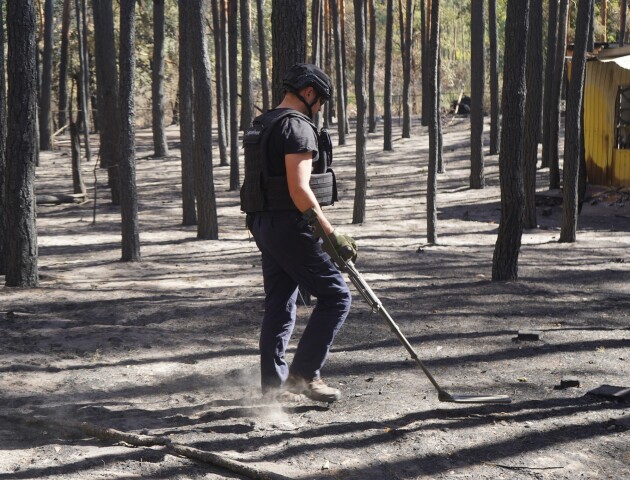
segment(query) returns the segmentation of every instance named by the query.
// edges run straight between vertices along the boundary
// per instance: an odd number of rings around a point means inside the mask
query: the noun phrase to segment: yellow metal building
[[[597,56],[587,61],[584,94],[584,142],[588,179],[589,183],[597,185],[630,186],[630,47],[603,49]]]

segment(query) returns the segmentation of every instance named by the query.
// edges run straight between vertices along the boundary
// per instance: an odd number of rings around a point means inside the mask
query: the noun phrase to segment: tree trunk
[[[438,94],[440,33],[439,14],[440,0],[433,0],[430,19],[430,36],[428,44],[428,56],[427,63],[428,77],[427,81],[428,91],[431,101],[429,115],[429,158],[427,186],[427,242],[434,245],[438,243],[437,228],[437,208],[436,203],[437,181],[437,171],[440,152],[439,131],[440,116],[439,111],[440,106]]]
[[[263,6],[263,0],[257,0],[257,12],[258,32],[259,50],[261,74],[261,85],[262,93],[263,111],[266,112],[270,107],[268,70],[267,49],[265,36],[265,32]]]
[[[85,37],[85,31],[83,23],[83,16],[81,13],[81,3],[86,0],[75,0],[75,4],[77,31],[78,48],[80,63],[80,104],[81,114],[80,118],[81,124],[81,128],[83,132],[86,155],[87,162],[91,162],[91,152],[89,122],[90,117],[89,108],[89,73],[87,49],[87,40]]]
[[[421,81],[422,99],[421,126],[429,126],[430,111],[432,99],[430,97],[429,92],[428,41],[430,34],[430,27],[427,29],[427,8],[425,0],[421,0],[420,12],[421,14],[421,63],[422,77]]]
[[[620,47],[624,46],[626,34],[627,10],[627,0],[621,0],[620,11],[620,29],[618,42]],[[592,20],[592,11],[591,13],[591,22]]]
[[[71,16],[71,0],[63,0],[62,26],[61,33],[61,41],[59,67],[58,109],[58,128],[64,127],[67,123],[68,94],[67,96],[68,59],[69,35]]]
[[[489,14],[488,18],[489,26],[489,39],[490,47],[489,51],[490,61],[490,149],[490,155],[495,155],[499,153],[500,147],[500,102],[499,81],[498,36],[496,5],[496,0],[488,0],[488,8]]]
[[[119,167],[121,153],[119,140],[120,136],[119,124],[120,114],[118,110],[119,101],[118,92],[118,78],[115,49],[114,22],[112,7],[112,3],[106,0],[92,0],[95,35],[95,67],[97,83],[97,90],[100,144],[100,167],[107,168],[108,176],[108,183],[111,193],[111,200],[114,205],[120,205],[120,190]]]
[[[366,24],[364,4],[364,0],[354,0],[355,32],[355,91],[357,106],[356,147],[356,183],[352,224],[364,223],[366,212],[367,174],[366,153],[366,95],[365,88]]]
[[[485,70],[485,0],[472,0],[471,5],[471,109],[470,117],[471,129],[471,164],[470,187],[474,189],[481,189],[485,187],[483,144],[484,114]]]
[[[120,175],[120,199],[122,223],[122,261],[140,261],[139,227],[138,220],[138,205],[136,183],[135,134],[135,107],[134,94],[135,72],[135,0],[120,0],[120,49],[119,53],[120,75],[119,95],[120,109],[120,123],[121,127],[120,136],[121,153],[119,169]]]
[[[154,156],[158,158],[164,157],[168,155],[168,147],[165,129],[164,112],[164,0],[153,0],[153,35],[154,39],[153,46],[152,73],[152,124],[154,151]]]
[[[568,92],[565,128],[566,133],[563,168],[563,218],[559,242],[575,242],[576,238],[578,206],[578,182],[580,151],[580,145],[582,126],[581,122],[583,101],[584,78],[586,67],[586,50],[589,19],[593,0],[579,0],[576,23],[576,35],[571,64],[571,79]]]
[[[343,104],[345,132],[349,134],[349,122],[347,114],[348,110],[348,89],[347,74],[346,70],[348,65],[347,58],[345,27],[345,0],[338,0],[339,9],[341,42],[342,66],[343,90],[344,106]]]
[[[8,59],[7,63],[8,83],[8,102],[6,156],[5,199],[5,217],[7,237],[6,248],[6,287],[36,287],[38,283],[38,254],[34,188],[37,157],[37,132],[36,128],[37,106],[36,40],[36,19],[33,2],[24,2],[10,1],[7,6]]]
[[[385,47],[385,70],[384,93],[384,150],[389,151],[393,150],[392,135],[392,70],[393,64],[392,60],[393,40],[393,0],[386,0],[387,9],[386,20]]]
[[[228,2],[228,25],[229,57],[229,78],[230,82],[229,87],[230,123],[230,173],[229,190],[234,191],[240,188],[239,167],[239,125],[238,102],[238,2],[235,0]]]
[[[53,32],[54,10],[54,0],[45,0],[44,28],[44,48],[42,64],[42,79],[40,99],[39,128],[40,150],[52,150],[51,133],[51,126],[52,122],[51,107],[52,78],[53,58]]]
[[[179,76],[178,91],[180,107],[181,168],[182,172],[182,205],[183,225],[197,225],[197,220],[195,201],[195,176],[193,151],[194,147],[194,125],[192,100],[193,96],[192,51],[191,33],[188,26],[192,23],[189,0],[179,0],[178,5],[179,26],[185,26],[179,29]]]
[[[369,64],[368,83],[369,87],[368,100],[368,132],[372,133],[376,132],[376,104],[375,81],[376,57],[376,41],[377,35],[376,20],[374,0],[368,0],[369,10]]]
[[[411,138],[411,103],[410,99],[412,60],[412,42],[413,34],[412,30],[413,26],[412,18],[413,14],[413,4],[412,0],[406,0],[406,7],[404,29],[404,42],[402,46],[403,72],[403,96],[402,100],[403,110],[403,119],[402,138]]]
[[[228,0],[219,0],[221,7],[220,18],[221,16],[221,25],[220,32],[221,36],[222,58],[221,62],[223,67],[222,72],[223,98],[222,100],[224,112],[225,135],[226,147],[228,150],[231,143],[231,119],[230,96],[230,73],[228,27]],[[229,165],[229,151],[226,157],[225,166]]]
[[[218,239],[218,225],[216,201],[213,176],[212,159],[212,103],[211,70],[207,52],[204,9],[204,0],[188,0],[191,4],[190,16],[192,62],[194,89],[193,103],[194,119],[194,153],[195,175],[195,189],[198,208],[198,221],[197,238],[201,239],[214,240]],[[235,114],[233,121],[238,121]]]
[[[310,63],[316,65],[321,66],[321,59],[320,55],[321,51],[320,46],[321,39],[320,34],[321,29],[320,27],[322,20],[322,3],[318,0],[313,0],[311,6],[311,52]]]
[[[6,147],[7,125],[7,107],[5,67],[5,42],[4,27],[0,27],[0,275],[6,274],[6,258],[7,228],[5,221],[6,204],[5,195],[6,163]],[[4,25],[4,1],[0,0],[0,25]]]
[[[307,17],[306,2],[295,2],[295,0],[272,0],[272,58],[273,72],[272,76],[273,82],[273,105],[277,105],[282,99],[282,80],[285,73],[293,64],[304,61],[306,57],[306,33]]]
[[[566,50],[566,33],[568,13],[569,0],[560,0],[560,4],[558,30],[558,40],[556,46],[556,51],[553,82],[552,81],[550,124],[549,143],[549,189],[560,189],[559,149],[558,144],[561,119],[560,112],[560,105],[562,97],[562,90],[564,83],[565,61],[564,61]]]
[[[69,129],[70,131],[71,151],[72,165],[73,193],[76,194],[81,194],[87,199],[87,191],[82,178],[81,165],[81,159],[80,136],[79,130],[77,124],[71,120]]]
[[[224,100],[225,97],[223,92],[226,87],[223,82],[223,75],[222,71],[225,67],[222,54],[224,37],[222,31],[221,21],[218,0],[211,0],[211,4],[213,23],[213,35],[215,51],[215,73],[217,122],[220,162],[221,166],[229,166],[228,144],[227,140],[228,136],[226,132],[227,127],[225,121],[226,106]],[[195,218],[194,223],[197,223]]]
[[[241,129],[246,129],[251,125],[253,118],[253,113],[254,109],[253,104],[252,75],[252,70],[251,66],[252,60],[251,53],[252,49],[251,32],[251,23],[250,0],[240,0],[241,45]]]
[[[336,87],[337,99],[337,114],[338,136],[338,145],[346,145],[346,131],[345,127],[346,121],[346,113],[344,107],[346,103],[344,98],[343,77],[341,73],[343,70],[343,63],[341,36],[341,26],[340,24],[337,0],[330,0],[330,6],[332,17],[335,52]]]
[[[525,199],[523,225],[525,229],[537,228],[535,195],[536,191],[536,167],[538,155],[539,131],[542,103],[543,62],[542,43],[542,25],[543,19],[542,0],[530,0],[529,25],[527,48],[526,82],[527,92],[525,108],[525,120],[523,154],[523,178]]]
[[[502,122],[501,150],[499,156],[499,172],[501,192],[501,219],[493,257],[492,280],[514,280],[518,278],[518,258],[521,244],[524,195],[522,171],[522,146],[526,84],[525,68],[526,60],[526,51],[523,47],[523,39],[527,39],[529,1],[517,0],[508,0],[505,33],[505,58],[503,75]]]
[[[547,169],[550,165],[550,129],[552,109],[552,94],[554,78],[555,61],[558,39],[558,0],[549,0],[547,36],[545,72],[545,76],[543,94],[542,157],[542,167]]]

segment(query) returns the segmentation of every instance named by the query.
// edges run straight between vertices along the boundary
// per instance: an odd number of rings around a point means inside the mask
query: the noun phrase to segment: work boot
[[[340,399],[341,395],[340,390],[326,385],[320,377],[309,381],[304,378],[294,374],[290,374],[285,386],[288,391],[297,394],[302,394],[311,399],[311,400],[330,403]]]

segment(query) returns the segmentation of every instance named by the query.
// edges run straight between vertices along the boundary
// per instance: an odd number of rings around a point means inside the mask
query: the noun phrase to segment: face
[[[326,101],[323,97],[319,96],[318,92],[312,87],[307,87],[305,92],[306,96],[306,99],[309,104],[318,99],[315,103],[311,108],[313,114],[318,113],[323,107]]]

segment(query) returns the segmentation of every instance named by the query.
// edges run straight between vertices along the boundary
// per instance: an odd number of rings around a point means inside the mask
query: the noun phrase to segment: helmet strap
[[[312,108],[315,104],[316,104],[320,97],[319,95],[316,96],[312,103],[309,104],[306,100],[298,91],[293,91],[294,95],[300,100],[302,101],[307,108],[309,118],[313,119]]]

